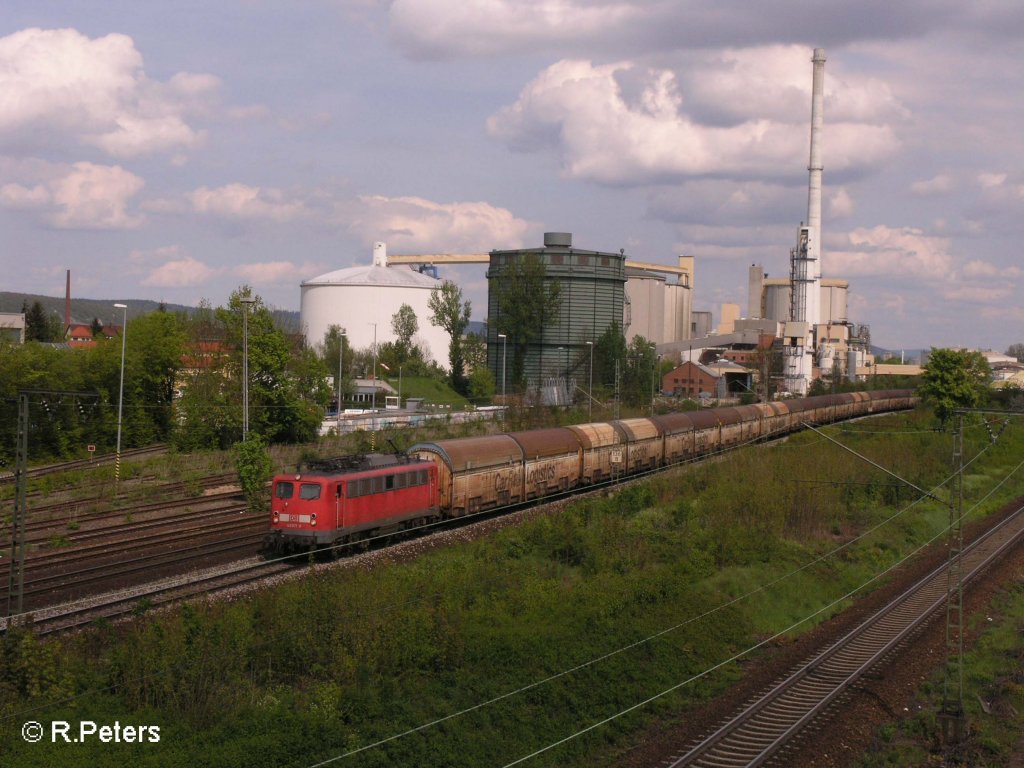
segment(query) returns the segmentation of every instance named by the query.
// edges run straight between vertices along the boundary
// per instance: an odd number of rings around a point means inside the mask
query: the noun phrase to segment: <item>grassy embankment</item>
[[[455,545],[410,562],[372,571],[317,572],[235,603],[194,606],[140,620],[128,628],[106,627],[46,644],[19,633],[5,638],[0,669],[0,762],[18,765],[307,766],[463,710],[472,711],[334,763],[359,766],[504,765],[677,685],[837,599],[942,530],[948,514],[944,507],[920,503],[841,552],[816,562],[816,558],[908,506],[912,494],[815,434],[804,434],[778,446],[750,448],[713,463],[667,474],[602,498],[580,499],[563,512],[511,528],[483,541]],[[718,692],[743,671],[733,663],[534,759],[528,765],[613,765],[651,719],[674,717]],[[914,415],[860,422],[839,438],[923,488],[947,476],[950,437],[927,431],[927,416]],[[18,734],[23,722],[82,721],[160,725],[159,744],[25,744]],[[975,499],[1018,462],[1024,450],[1024,432],[1012,426],[969,472],[967,498]],[[986,502],[986,510],[1024,492],[1024,477],[1016,478]],[[984,428],[969,433],[968,456],[985,446]]]
[[[967,722],[967,736],[959,750],[960,764],[980,768],[1005,768],[1015,754],[1019,760],[1024,750],[1024,605],[1024,580],[1018,580],[999,594],[986,614],[973,617],[967,629],[971,635],[981,633],[977,643],[964,657],[964,706]],[[876,736],[876,746],[857,764],[862,768],[902,768],[906,766],[931,764],[933,754],[942,754],[940,743],[941,727],[936,717],[943,700],[943,670],[937,670],[919,690],[916,703],[909,708],[913,714],[898,723],[886,724]]]

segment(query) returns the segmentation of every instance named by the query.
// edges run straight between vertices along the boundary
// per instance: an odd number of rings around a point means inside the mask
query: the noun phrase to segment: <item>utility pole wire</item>
[[[912,488],[921,494],[934,500],[944,505],[948,505],[948,501],[940,499],[930,492],[919,487],[889,470],[865,456],[852,449],[831,437],[824,432],[805,421],[806,422],[802,422],[803,426],[818,434],[878,469],[893,477]]]

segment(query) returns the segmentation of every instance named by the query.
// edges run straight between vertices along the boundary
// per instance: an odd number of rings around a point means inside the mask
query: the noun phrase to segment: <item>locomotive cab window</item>
[[[318,484],[306,483],[302,483],[300,487],[300,498],[304,500],[315,500],[320,498],[321,494],[321,486]]]
[[[389,475],[384,478],[385,482],[385,490],[392,490],[396,487],[394,475]]]
[[[288,499],[293,497],[294,491],[293,483],[282,481],[276,482],[275,491],[276,497],[280,499]]]

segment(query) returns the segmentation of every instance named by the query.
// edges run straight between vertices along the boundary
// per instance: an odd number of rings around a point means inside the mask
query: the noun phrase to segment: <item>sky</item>
[[[798,226],[806,218],[812,49],[825,48],[823,276],[850,280],[849,320],[870,326],[873,344],[894,349],[961,345],[1001,351],[1024,338],[1024,270],[1018,247],[1024,240],[1024,4],[986,0],[829,1],[772,0],[703,2],[648,0],[309,0],[297,4],[240,0],[158,2],[5,0],[0,10],[0,281],[3,290],[62,296],[67,268],[78,298],[223,304],[244,283],[275,307],[298,310],[301,281],[335,269],[371,262],[372,242],[384,241],[390,253],[460,253],[540,246],[545,231],[572,231],[575,246],[673,266],[681,253],[696,256],[694,308],[718,313],[722,301],[747,306],[747,267],[760,263],[771,276],[785,277]],[[474,320],[486,314],[485,266],[443,269],[472,302]]]

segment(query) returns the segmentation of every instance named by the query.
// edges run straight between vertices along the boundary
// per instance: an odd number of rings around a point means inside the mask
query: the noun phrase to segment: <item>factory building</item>
[[[510,267],[528,254],[536,255],[545,267],[545,282],[561,282],[561,305],[557,317],[545,318],[542,336],[527,346],[524,362],[524,374],[528,387],[538,388],[548,379],[585,379],[588,374],[590,347],[587,342],[595,342],[614,322],[622,327],[626,275],[624,254],[583,250],[572,247],[572,233],[545,232],[543,248],[491,251],[489,255],[488,282],[488,366],[494,374],[500,391],[504,373],[511,388],[512,347],[516,342],[515,338],[499,339],[498,332],[503,310],[497,285],[503,280]]]
[[[658,265],[633,266],[627,262],[623,324],[627,344],[639,335],[657,345],[691,338],[692,288],[694,258],[690,256],[679,256],[679,268],[668,268]],[[669,282],[669,274],[676,274],[677,282]]]
[[[431,274],[418,271],[406,266],[388,266],[385,243],[378,242],[373,245],[373,260],[371,264],[336,270],[302,282],[300,316],[307,344],[321,344],[330,325],[337,325],[346,331],[349,345],[357,349],[371,347],[375,338],[378,344],[396,340],[391,325],[392,318],[403,304],[408,304],[415,312],[418,322],[418,331],[413,340],[423,345],[431,359],[443,365],[447,364],[449,339],[443,329],[430,324],[428,304],[432,291],[442,283]]]
[[[818,282],[819,321],[813,329],[816,346],[811,379],[824,375],[832,376],[850,371],[851,361],[854,367],[863,366],[869,353],[867,342],[856,328],[848,322],[848,302],[849,282],[843,279],[821,278]],[[790,316],[792,301],[792,285],[790,280],[785,278],[766,278],[761,265],[751,265],[749,272],[749,307],[757,311],[756,317],[786,324]]]
[[[712,313],[709,311],[693,311],[691,314],[691,326],[690,339],[699,339],[707,336],[712,333],[713,323]]]
[[[791,303],[791,281],[785,278],[762,278],[759,282],[755,278],[755,274],[762,271],[760,265],[755,265],[750,268],[751,307],[755,306],[756,297],[757,314],[749,315],[753,318],[762,318],[785,322],[789,320]],[[846,323],[849,281],[841,279],[821,278],[819,292],[820,324]]]
[[[21,344],[25,342],[26,319],[24,313],[0,313],[0,340]]]

